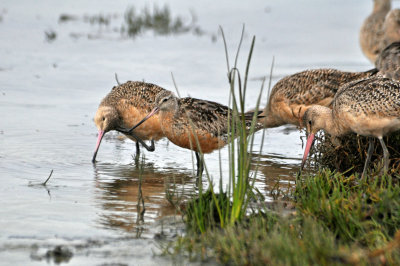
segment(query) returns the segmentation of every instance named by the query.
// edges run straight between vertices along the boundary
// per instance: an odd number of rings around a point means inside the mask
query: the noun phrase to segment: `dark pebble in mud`
[[[48,250],[45,255],[46,258],[49,259],[53,259],[55,263],[67,262],[72,258],[73,254],[71,250],[68,247],[60,245],[58,246],[57,246],[52,250]]]

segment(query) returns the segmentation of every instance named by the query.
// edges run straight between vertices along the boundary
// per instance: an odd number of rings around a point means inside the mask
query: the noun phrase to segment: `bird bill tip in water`
[[[304,166],[308,156],[310,150],[313,144],[314,140],[315,134],[310,134],[307,139],[306,147],[304,153],[301,166],[301,170],[303,170]]]
[[[92,160],[92,163],[95,163],[95,161],[99,147],[102,139],[104,135],[104,131],[100,130],[99,129],[98,137],[95,150]]]

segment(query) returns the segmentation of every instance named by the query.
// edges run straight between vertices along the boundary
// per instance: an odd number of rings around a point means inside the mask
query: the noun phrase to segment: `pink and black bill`
[[[95,150],[92,160],[92,163],[95,163],[95,161],[99,147],[100,147],[100,144],[104,135],[104,131],[100,130],[99,129],[98,137]]]
[[[310,134],[307,139],[307,141],[303,157],[300,171],[303,170],[304,166],[308,156],[310,150],[314,142],[314,140],[315,134]]]

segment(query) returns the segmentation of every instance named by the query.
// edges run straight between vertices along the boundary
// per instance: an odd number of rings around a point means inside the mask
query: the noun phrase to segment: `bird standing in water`
[[[364,72],[348,72],[331,69],[316,69],[303,71],[286,77],[277,82],[272,89],[270,95],[268,103],[262,114],[265,118],[260,119],[266,128],[277,127],[286,124],[292,124],[300,126],[301,119],[308,108],[315,104],[329,107],[339,87],[349,82],[366,78],[372,76],[377,73],[376,69]]]
[[[171,91],[161,91],[156,97],[156,107],[139,123],[134,127],[136,131],[142,123],[154,115],[159,112],[162,130],[165,136],[173,143],[178,146],[195,151],[197,162],[197,176],[201,176],[203,169],[203,164],[201,159],[199,153],[209,153],[226,145],[229,139],[228,124],[229,126],[228,113],[231,117],[234,113],[229,107],[215,102],[197,99],[189,97],[183,98],[177,98]],[[250,130],[254,113],[250,112],[245,114],[246,124],[246,129]],[[262,129],[262,124],[258,122],[255,125],[255,130]]]
[[[101,102],[95,116],[94,121],[99,131],[95,150],[92,161],[94,164],[102,138],[108,131],[113,130],[119,131],[132,140],[136,141],[136,155],[140,153],[139,143],[149,151],[154,151],[154,141],[164,137],[160,124],[159,116],[155,114],[144,126],[134,131],[129,129],[147,115],[155,106],[155,96],[159,93],[166,90],[154,84],[136,81],[129,81],[118,86],[113,87],[111,91]],[[151,145],[149,146],[142,140],[151,140]]]
[[[380,77],[371,77],[363,80],[352,82],[341,88],[337,93],[332,104],[333,109],[326,107],[317,105],[313,106],[306,111],[303,118],[303,122],[307,129],[308,137],[301,168],[303,168],[314,139],[315,134],[321,129],[333,136],[338,136],[353,132],[365,136],[369,137],[369,145],[366,159],[363,170],[362,176],[364,176],[372,155],[374,144],[373,137],[378,138],[383,149],[384,167],[384,172],[388,172],[389,162],[389,152],[383,140],[383,136],[395,131],[400,130],[400,82],[391,79]]]

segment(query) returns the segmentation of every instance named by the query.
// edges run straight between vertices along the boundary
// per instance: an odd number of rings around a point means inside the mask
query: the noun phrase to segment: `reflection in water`
[[[158,219],[176,214],[175,205],[192,196],[196,188],[196,179],[191,172],[178,169],[156,169],[152,163],[137,162],[127,165],[100,163],[94,165],[95,182],[96,186],[95,197],[95,202],[98,202],[101,211],[98,215],[99,219],[95,222],[102,227],[123,232],[136,233],[137,238],[152,223]],[[282,192],[285,193],[294,183],[299,164],[299,158],[290,159],[275,155],[263,155],[253,154],[252,167],[254,172],[257,168],[256,185],[266,198],[267,202],[282,197]],[[175,195],[175,202],[170,201],[169,195]]]
[[[270,200],[279,198],[283,197],[282,192],[284,193],[288,191],[292,186],[295,182],[297,171],[298,173],[300,158],[288,158],[276,155],[268,154],[253,154],[252,161],[252,170],[254,171],[257,169],[256,185],[258,189],[270,197]]]
[[[161,169],[155,169],[151,163],[137,163],[130,165],[96,164],[94,168],[96,183],[95,199],[100,205],[101,212],[97,223],[106,228],[121,230],[124,232],[137,232],[139,237],[145,225],[150,223],[162,217],[176,214],[176,210],[168,201],[166,195],[166,191],[170,189],[178,190],[182,191],[183,196],[188,196],[193,190],[195,180],[190,173],[185,173],[177,171]]]

